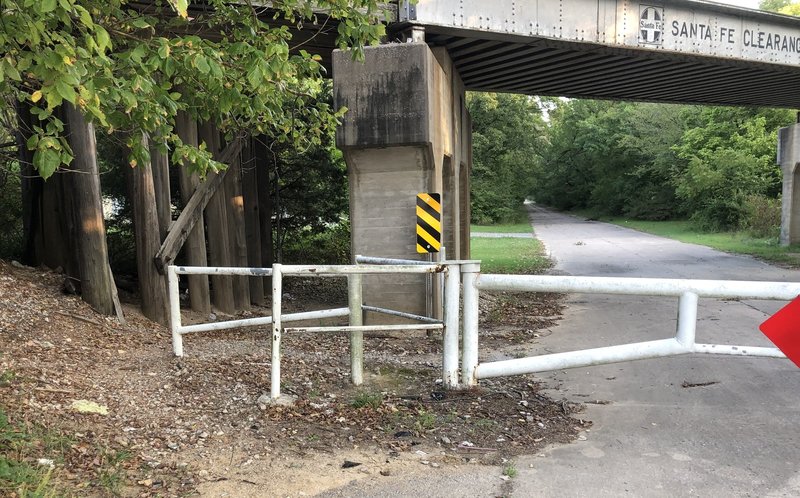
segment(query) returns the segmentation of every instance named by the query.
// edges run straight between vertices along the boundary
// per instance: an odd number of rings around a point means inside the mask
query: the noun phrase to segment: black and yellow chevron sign
[[[436,253],[440,252],[441,246],[441,195],[438,193],[421,193],[417,195],[416,206],[417,221],[416,234],[416,238],[417,242],[416,247],[418,253]]]

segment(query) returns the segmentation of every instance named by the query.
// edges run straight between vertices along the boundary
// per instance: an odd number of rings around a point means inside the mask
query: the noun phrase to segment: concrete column
[[[443,238],[449,258],[458,258],[462,252],[460,239],[463,235],[461,212],[459,195],[464,187],[460,182],[458,166],[466,161],[462,157],[463,135],[471,133],[461,123],[465,114],[463,85],[444,49],[433,52],[425,43],[405,43],[366,48],[364,63],[353,61],[349,52],[335,51],[333,64],[335,105],[349,109],[337,134],[337,146],[343,151],[348,167],[350,190],[351,244],[353,253],[369,256],[438,261],[438,256],[416,254],[416,195],[422,192],[440,192],[443,197]],[[427,285],[425,276],[407,275],[403,276],[372,276],[364,278],[364,300],[366,304],[424,315],[438,300],[431,291],[439,287]],[[389,322],[386,316],[380,316],[380,322]],[[367,324],[376,318],[366,315]]]
[[[782,245],[789,245],[800,244],[800,123],[779,130],[778,139],[778,162],[782,169],[783,175],[782,217],[780,241]]]

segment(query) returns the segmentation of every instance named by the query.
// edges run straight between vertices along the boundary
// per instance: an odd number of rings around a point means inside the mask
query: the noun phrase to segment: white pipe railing
[[[270,396],[273,400],[280,398],[280,366],[281,360],[280,351],[282,330],[281,323],[282,280],[285,275],[307,276],[311,275],[325,277],[345,275],[349,277],[348,293],[350,302],[350,314],[351,320],[349,326],[336,326],[291,328],[285,331],[326,332],[337,332],[344,331],[350,333],[351,377],[354,384],[359,386],[363,381],[363,333],[369,331],[386,331],[426,329],[441,329],[445,326],[440,323],[430,323],[419,325],[363,325],[363,314],[362,275],[402,273],[417,274],[429,274],[448,273],[449,267],[443,264],[409,264],[405,262],[393,265],[390,260],[388,264],[376,265],[320,265],[316,266],[304,265],[273,265],[273,294],[272,298],[273,316],[271,387]]]
[[[777,348],[703,344],[695,343],[698,302],[700,298],[778,300],[793,300],[800,294],[800,283],[631,278],[588,277],[525,275],[481,275],[479,266],[461,267],[464,289],[463,348],[462,353],[462,383],[476,386],[478,379],[538,372],[694,353],[783,358],[784,354]],[[482,363],[478,361],[478,326],[477,307],[479,290],[639,295],[679,297],[677,328],[674,338],[508,360]]]
[[[271,316],[213,322],[189,325],[183,325],[180,310],[179,275],[198,275],[202,274],[215,275],[229,275],[272,276],[272,269],[264,268],[208,267],[187,267],[169,266],[167,270],[171,328],[173,349],[174,354],[180,357],[184,356],[183,335],[194,333],[225,330],[238,328],[271,325],[273,321]],[[350,316],[350,308],[335,308],[337,309],[320,310],[287,314],[282,317],[284,322],[292,322],[318,320]]]

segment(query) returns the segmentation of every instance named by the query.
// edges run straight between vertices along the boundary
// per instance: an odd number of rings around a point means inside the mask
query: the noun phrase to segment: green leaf
[[[94,23],[90,14],[87,9],[79,5],[75,5],[75,10],[79,13],[79,17],[82,24],[89,28],[94,28]]]
[[[69,102],[74,105],[75,104],[76,94],[74,87],[71,86],[62,80],[58,80],[55,85],[56,90],[61,97]]]
[[[210,67],[207,60],[205,56],[198,54],[195,58],[195,65],[199,71],[203,74],[208,74],[210,71]]]
[[[110,48],[111,46],[110,38],[108,33],[102,26],[96,25],[95,28],[95,34],[96,42],[98,46],[100,52],[104,52],[106,48]]]
[[[173,5],[175,9],[181,17],[186,18],[188,17],[188,6],[189,0],[169,0]]]
[[[21,81],[21,76],[17,69],[6,59],[3,64],[4,66],[6,75],[11,79],[15,81]]]
[[[56,9],[57,4],[57,0],[41,0],[39,11],[42,13],[47,13],[52,11]]]
[[[61,158],[59,153],[52,149],[46,148],[37,150],[34,155],[33,162],[35,167],[43,179],[48,179],[56,170],[61,164]]]

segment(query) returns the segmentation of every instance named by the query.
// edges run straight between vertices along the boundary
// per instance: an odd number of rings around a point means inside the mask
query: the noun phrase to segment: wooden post
[[[250,267],[263,267],[261,249],[261,230],[259,214],[259,208],[258,183],[256,171],[255,158],[253,151],[254,139],[249,139],[247,148],[243,149],[241,166],[242,178],[242,191],[244,203],[244,217],[246,236],[247,262]],[[250,296],[252,304],[260,306],[265,305],[265,295],[262,277],[249,277]]]
[[[130,195],[133,207],[133,218],[136,247],[139,288],[141,298],[143,314],[150,319],[163,325],[168,325],[168,311],[166,287],[166,280],[157,270],[153,259],[161,244],[159,216],[157,205],[156,189],[154,185],[154,171],[149,164],[141,164],[134,168],[128,168],[128,179]]]
[[[243,267],[248,266],[244,213],[244,204],[242,190],[241,155],[237,154],[229,163],[228,172],[223,182],[225,189],[228,213],[227,214],[232,266]],[[246,310],[250,308],[250,296],[249,281],[247,276],[233,276],[233,291],[236,310]]]
[[[256,174],[258,189],[259,218],[261,242],[261,263],[263,267],[270,267],[274,264],[272,229],[272,215],[270,169],[271,160],[269,156],[270,152],[266,146],[264,136],[254,137],[254,153]],[[272,286],[270,278],[264,278],[265,295],[272,296]]]
[[[230,242],[227,215],[227,201],[224,188],[218,188],[207,205],[205,211],[205,217],[209,234],[208,241],[209,265],[215,267],[226,267],[231,266]],[[214,306],[221,312],[233,314],[236,309],[233,293],[232,280],[231,276],[212,275],[211,282],[213,291],[212,298]],[[199,133],[201,141],[206,143],[207,148],[217,158],[220,150],[218,131],[212,122],[205,122],[200,127]],[[214,173],[209,173],[208,178],[210,180]]]
[[[156,208],[159,234],[162,243],[165,239],[172,219],[171,208],[171,197],[169,167],[169,159],[167,153],[159,150],[159,148],[151,145],[150,149],[152,178],[155,194],[154,199]]]
[[[187,264],[193,266],[207,266],[206,242],[202,214],[198,222],[190,232],[184,246]],[[211,312],[208,275],[194,275],[188,277],[190,305],[193,310],[205,313]],[[185,112],[179,110],[176,120],[176,133],[185,144],[198,145],[198,134],[196,122]],[[189,172],[185,163],[179,170],[179,179],[182,201],[185,207],[200,182],[197,175]]]
[[[77,255],[80,271],[82,299],[102,314],[110,315],[115,312],[115,296],[116,290],[109,265],[104,224],[98,166],[96,160],[96,145],[93,125],[72,105],[64,103],[64,112],[69,132],[68,139],[74,154],[74,159],[70,166],[73,171],[67,175],[69,188],[65,190],[70,197],[71,217],[76,231]]]

